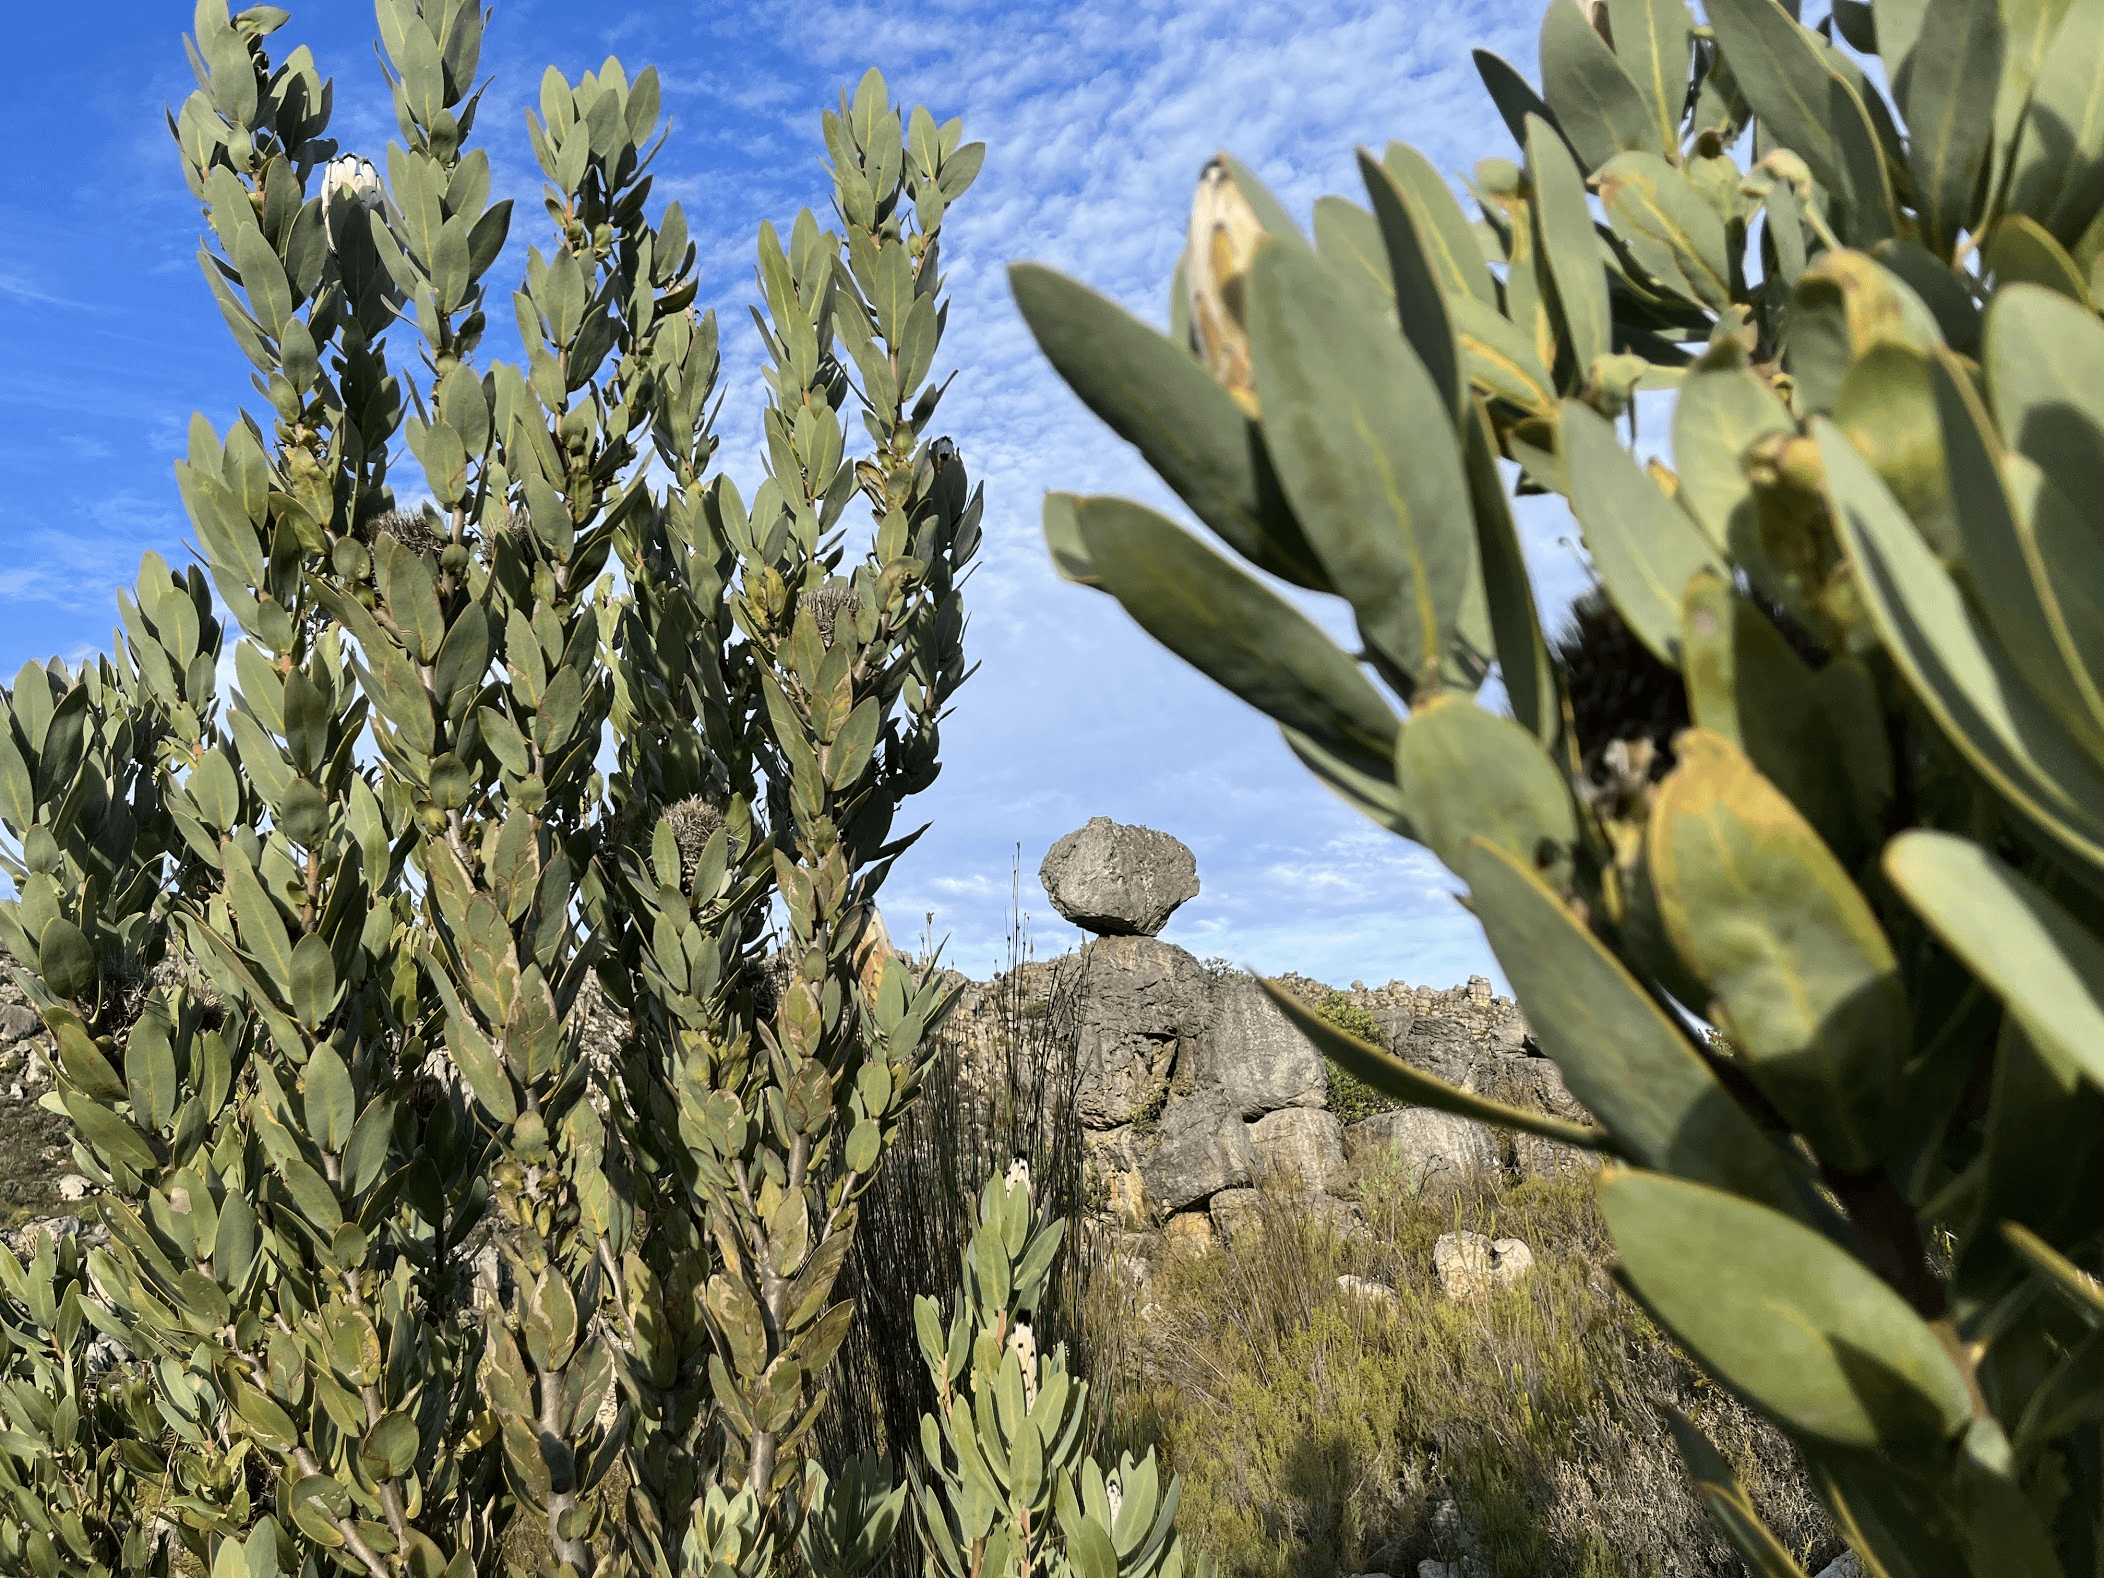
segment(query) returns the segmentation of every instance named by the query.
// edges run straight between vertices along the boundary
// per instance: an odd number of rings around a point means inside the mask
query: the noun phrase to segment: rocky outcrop
[[[1156,936],[1176,909],[1201,891],[1194,857],[1189,848],[1170,835],[1152,829],[1115,823],[1106,817],[1095,817],[1083,828],[1056,841],[1040,866],[1040,880],[1054,908],[1073,925],[1097,935]]]
[[[1171,1073],[1182,1062],[1187,1068],[1212,1014],[1210,983],[1202,966],[1185,950],[1149,937],[1102,938],[1057,964],[1061,985],[1078,997],[1079,1110],[1083,1126],[1096,1131],[1118,1129],[1163,1106]]]
[[[1380,1166],[1392,1169],[1405,1193],[1434,1203],[1451,1197],[1475,1174],[1499,1167],[1502,1136],[1484,1124],[1428,1108],[1408,1107],[1377,1114],[1350,1125],[1343,1133],[1343,1151],[1348,1161],[1363,1168]]]
[[[1582,1153],[1429,1109],[1403,1107],[1347,1125],[1328,1109],[1328,1071],[1320,1055],[1253,978],[1208,970],[1183,949],[1151,937],[1106,935],[1054,964],[1056,989],[1073,997],[1079,1057],[1079,1111],[1106,1209],[1124,1224],[1185,1249],[1236,1241],[1262,1229],[1265,1191],[1346,1232],[1358,1222],[1353,1175],[1375,1165],[1396,1169],[1401,1186],[1422,1198],[1447,1199],[1479,1175],[1525,1176],[1590,1164]],[[1444,992],[1394,983],[1372,990],[1357,982],[1343,995],[1301,976],[1280,983],[1318,1006],[1336,995],[1371,1016],[1381,1039],[1406,1060],[1461,1087],[1533,1111],[1583,1118],[1553,1066],[1538,1055],[1525,1017],[1482,978]]]

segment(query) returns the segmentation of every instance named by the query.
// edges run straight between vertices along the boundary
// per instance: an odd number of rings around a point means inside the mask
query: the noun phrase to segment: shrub
[[[1764,1513],[1807,1562],[1839,1548],[1784,1439],[1708,1384],[1654,1325],[1608,1286],[1606,1234],[1583,1180],[1476,1181],[1460,1199],[1434,1206],[1388,1193],[1362,1174],[1358,1182],[1368,1229],[1342,1237],[1280,1197],[1266,1197],[1263,1230],[1208,1256],[1176,1259],[1100,1318],[1131,1323],[1126,1349],[1109,1375],[1120,1445],[1155,1447],[1185,1484],[1179,1526],[1232,1576],[1418,1571],[1418,1562],[1479,1558],[1497,1578],[1673,1578],[1738,1570],[1733,1554],[1684,1482],[1657,1397],[1690,1411],[1728,1445]],[[1536,1269],[1522,1285],[1470,1304],[1447,1299],[1432,1272],[1433,1241],[1456,1226],[1524,1239],[1536,1252]],[[1393,1290],[1393,1299],[1352,1295],[1337,1284],[1344,1274]]]
[[[767,476],[748,499],[711,466],[717,325],[694,308],[696,252],[678,203],[648,217],[659,80],[610,60],[572,84],[551,68],[527,126],[553,226],[514,297],[526,363],[482,360],[487,280],[510,230],[473,132],[486,13],[475,0],[380,0],[381,43],[401,135],[381,172],[326,138],[331,92],[307,51],[266,52],[287,13],[201,0],[190,54],[201,85],[170,123],[209,226],[204,273],[270,407],[221,433],[199,416],[177,474],[203,560],[180,574],[148,555],[110,656],[23,668],[0,715],[0,852],[17,897],[0,904],[0,937],[59,1052],[56,1091],[108,1242],[40,1242],[28,1265],[0,1250],[0,1574],[129,1572],[459,1578],[473,1572],[858,1575],[881,1557],[903,1501],[886,1462],[816,1463],[811,1436],[854,1306],[839,1286],[863,1198],[925,1079],[953,989],[892,954],[876,916],[899,804],[937,775],[940,720],[965,676],[959,579],[978,544],[981,501],[952,442],[937,435],[941,227],[984,153],[925,109],[899,110],[874,71],[822,121],[839,229],[759,230]],[[1067,1453],[1051,1486],[1069,1540],[1128,1548],[1085,1493],[1093,1466]]]
[[[1346,1123],[1394,1108],[1399,1104],[1395,1098],[1359,1077],[1334,1059],[1325,1057],[1325,1077],[1328,1109]],[[1330,992],[1316,1008],[1317,1017],[1336,1030],[1372,1045],[1385,1045],[1386,1040],[1376,1019],[1343,992]]]
[[[1777,0],[1642,3],[1551,0],[1542,16],[1540,91],[1497,56],[1475,58],[1520,153],[1475,167],[1472,217],[1424,157],[1401,145],[1357,159],[1370,207],[1323,199],[1310,242],[1249,171],[1224,154],[1202,172],[1167,336],[1043,268],[1012,269],[1017,302],[1053,365],[1243,562],[1351,608],[1356,640],[1346,651],[1269,585],[1150,509],[1123,499],[1049,496],[1045,534],[1061,572],[1115,597],[1155,638],[1279,723],[1294,754],[1369,819],[1428,846],[1459,878],[1529,1022],[1598,1127],[1555,1124],[1446,1087],[1278,998],[1334,1057],[1396,1095],[1601,1150],[1603,1203],[1626,1285],[1707,1367],[1790,1434],[1831,1512],[1874,1572],[2092,1572],[2097,1562],[2100,1219],[2094,1136],[2104,1070],[2104,628],[2091,601],[2104,474],[2104,122],[2097,115],[2104,8],[1838,3],[1816,30]],[[1569,727],[1576,710],[1533,601],[1499,461],[1570,503],[1620,625],[1681,680],[1692,724],[1662,753],[1655,694],[1596,750]],[[1765,1574],[1797,1571],[1720,1455],[1683,1421],[1687,1464],[1732,1540]],[[1615,428],[1646,389],[1677,389],[1669,458],[1638,463]],[[1509,712],[1473,700],[1495,663]]]

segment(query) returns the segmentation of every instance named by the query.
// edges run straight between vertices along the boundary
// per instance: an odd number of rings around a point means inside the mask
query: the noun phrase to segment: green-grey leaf
[[[1825,467],[1833,517],[1875,626],[1903,675],[1955,745],[2011,805],[2076,858],[2073,869],[2093,886],[2104,887],[2104,777],[2026,686],[2005,654],[1980,629],[1957,588],[1883,484],[1833,423],[1820,419],[1814,428]]]
[[[2073,246],[2104,203],[2104,0],[2073,0],[2045,52],[2022,124],[2010,174],[2007,202],[2008,211],[2033,216],[2065,246]]]
[[[1972,1414],[1967,1388],[1942,1342],[1899,1294],[1826,1236],[1754,1201],[1681,1179],[1636,1172],[1616,1172],[1600,1188],[1601,1205],[1628,1279],[1661,1321],[1728,1384],[1793,1429],[1842,1446],[1928,1455],[1960,1431]]]
[[[1118,434],[1136,446],[1145,460],[1228,545],[1257,566],[1310,589],[1328,590],[1328,584],[1275,477],[1261,432],[1190,352],[1079,283],[1037,265],[1019,264],[1010,269],[1010,283],[1020,310],[1043,352],[1081,399]]]
[[[1558,885],[1568,880],[1570,852],[1577,839],[1577,822],[1568,785],[1536,737],[1516,722],[1487,711],[1464,697],[1443,696],[1413,711],[1397,743],[1397,784],[1415,815],[1424,841],[1451,867],[1471,839],[1483,839]]]
[[[1471,903],[1537,1037],[1562,1071],[1574,1096],[1598,1117],[1623,1152],[1644,1164],[1737,1190],[1786,1210],[1798,1209],[1796,1187],[1788,1163],[1721,1083],[1649,993],[1531,869],[1484,841],[1474,840],[1461,852],[1455,867],[1470,889]]]
[[[1683,0],[1608,0],[1608,13],[1617,56],[1643,98],[1658,129],[1660,149],[1674,152],[1679,148],[1681,119],[1688,95],[1693,21]]]
[[[1837,204],[1837,228],[1845,242],[1866,247],[1896,232],[1896,208],[1874,126],[1856,91],[1825,62],[1818,37],[1799,25],[1777,0],[1709,0],[1707,15],[1739,84],[1775,145],[1797,153]]]
[[[1358,155],[1360,172],[1369,193],[1384,248],[1389,281],[1402,331],[1460,421],[1467,401],[1467,379],[1462,366],[1460,348],[1433,253],[1435,240],[1418,204],[1397,181],[1389,169],[1361,150]]]
[[[1993,107],[2000,76],[2003,36],[1999,0],[1929,0],[1906,80],[1902,103],[1909,133],[1908,155],[1929,249],[1947,256],[1961,228],[1970,226],[1981,164],[1988,154],[1993,130]]]
[[[1422,154],[1402,143],[1390,143],[1384,151],[1382,165],[1414,212],[1430,260],[1449,296],[1467,295],[1487,307],[1496,307],[1495,284],[1487,270],[1465,214],[1450,188]]]
[[[1620,152],[1639,149],[1663,156],[1671,145],[1662,139],[1660,123],[1631,75],[1576,4],[1546,5],[1538,39],[1544,95],[1560,126],[1589,173]]]
[[[1404,1102],[1593,1151],[1619,1154],[1612,1136],[1593,1125],[1560,1120],[1500,1103],[1454,1086],[1407,1063],[1384,1050],[1336,1028],[1279,985],[1260,979],[1259,985],[1327,1059],[1332,1060],[1363,1081]]]
[[[1610,599],[1643,644],[1663,662],[1677,667],[1682,601],[1689,580],[1701,569],[1723,574],[1724,568],[1706,536],[1684,510],[1641,471],[1616,438],[1612,425],[1590,407],[1569,399],[1562,405],[1562,452],[1571,489],[1571,504]]]
[[[1606,275],[1598,256],[1593,221],[1583,178],[1564,143],[1538,118],[1528,119],[1527,155],[1535,192],[1533,214],[1538,224],[1538,241],[1556,296],[1572,353],[1581,376],[1612,348],[1612,323]]]
[[[328,1153],[341,1153],[350,1138],[356,1116],[355,1095],[347,1066],[332,1046],[324,1041],[311,1053],[301,1076],[307,1126],[314,1140]]]
[[[1421,681],[1437,675],[1473,570],[1467,491],[1445,401],[1420,360],[1386,324],[1367,321],[1319,258],[1300,246],[1266,241],[1249,272],[1248,325],[1264,428],[1281,484],[1329,580],[1351,602],[1365,638],[1405,674]],[[1092,538],[1091,553],[1102,564],[1100,549]]]
[[[1667,288],[1722,313],[1732,302],[1724,223],[1716,208],[1675,168],[1650,153],[1630,152],[1617,155],[1598,172],[1596,183],[1613,228],[1642,267]]]
[[[1750,449],[1763,438],[1795,431],[1795,423],[1771,387],[1751,371],[1735,343],[1701,357],[1681,386],[1673,416],[1674,458],[1680,482],[1680,499],[1717,552],[1739,552],[1741,543],[1756,540],[1757,514],[1743,462]]]
[[[1813,1141],[1821,1157],[1853,1172],[1875,1165],[1883,1101],[1909,1046],[1907,1003],[1895,959],[1872,909],[1831,852],[1780,791],[1722,736],[1697,728],[1676,739],[1677,764],[1661,785],[1647,831],[1648,864],[1662,919],[1680,957],[1722,1004],[1731,1041],[1755,1079],[1793,1126]]]
[[[93,946],[80,928],[64,917],[55,917],[45,924],[39,939],[38,967],[46,985],[59,997],[79,998],[99,979],[100,972]]]
[[[1882,869],[1916,912],[2022,1024],[2036,1046],[2066,1070],[2080,1073],[2104,1089],[2104,944],[2045,890],[1976,843],[1953,834],[1918,828],[1899,835],[1884,851]]]

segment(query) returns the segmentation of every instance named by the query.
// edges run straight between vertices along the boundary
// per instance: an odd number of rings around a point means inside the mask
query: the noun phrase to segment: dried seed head
[[[1672,766],[1671,740],[1691,723],[1684,683],[1679,674],[1657,659],[1635,634],[1597,586],[1574,601],[1553,650],[1569,696],[1580,756],[1590,779],[1604,770],[1606,749],[1615,742],[1647,742],[1646,763],[1659,777]]]
[[[854,615],[860,606],[860,597],[849,584],[833,581],[804,596],[803,606],[815,623],[823,647],[830,651],[839,635],[851,630]]]
[[[676,802],[666,808],[664,816],[671,829],[681,860],[680,884],[683,890],[691,893],[692,880],[702,854],[711,838],[726,823],[722,810],[703,796],[695,795]]]
[[[376,517],[369,528],[373,537],[390,537],[415,553],[434,556],[450,544],[450,536],[440,530],[436,518],[427,511],[397,509]]]
[[[1192,330],[1200,360],[1248,416],[1259,415],[1245,316],[1246,277],[1264,233],[1263,226],[1224,158],[1215,157],[1202,171],[1192,209],[1186,263]]]

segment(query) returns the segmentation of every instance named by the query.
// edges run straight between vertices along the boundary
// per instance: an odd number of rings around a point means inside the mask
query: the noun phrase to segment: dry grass
[[[1274,1198],[1261,1241],[1166,1264],[1144,1288],[1121,1292],[1103,1278],[1094,1318],[1121,1324],[1130,1337],[1111,1385],[1119,1445],[1158,1447],[1185,1483],[1181,1528],[1233,1578],[1368,1572],[1415,1574],[1419,1560],[1476,1558],[1465,1570],[1494,1578],[1682,1578],[1744,1571],[1687,1490],[1683,1469],[1650,1399],[1664,1397],[1698,1419],[1740,1467],[1772,1527],[1813,1566],[1840,1550],[1782,1438],[1709,1384],[1608,1280],[1609,1251],[1587,1178],[1477,1183],[1442,1208],[1415,1200],[1403,1179],[1375,1174],[1358,1180],[1368,1231],[1339,1237]],[[1431,1268],[1436,1236],[1458,1227],[1526,1240],[1537,1268],[1521,1285],[1469,1304],[1447,1299]],[[1392,1301],[1369,1302],[1339,1291],[1346,1272],[1393,1288]]]

